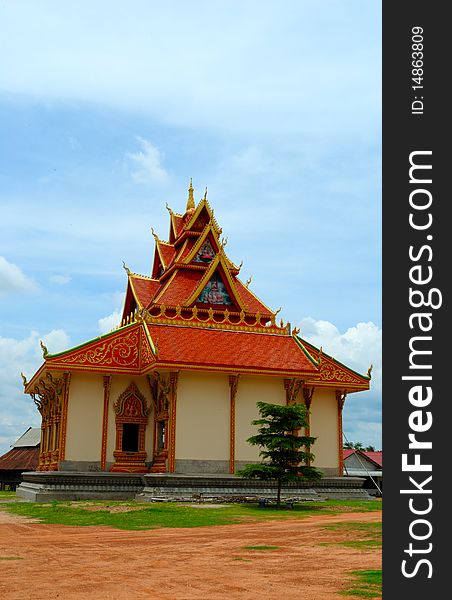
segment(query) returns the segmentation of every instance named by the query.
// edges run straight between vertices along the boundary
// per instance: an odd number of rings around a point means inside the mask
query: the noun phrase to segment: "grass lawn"
[[[380,548],[382,545],[382,523],[381,522],[364,522],[340,523],[326,525],[325,528],[329,530],[353,534],[353,536],[357,535],[360,539],[348,541],[336,542],[341,546],[357,548],[358,549],[365,549]],[[331,546],[335,544],[327,544]]]
[[[324,502],[310,502],[295,504],[293,509],[278,509],[274,507],[259,508],[256,504],[225,504],[221,505],[182,503],[141,503],[134,501],[102,501],[54,502],[48,503],[10,502],[0,505],[0,509],[19,515],[35,519],[42,523],[81,526],[103,525],[119,529],[132,530],[154,529],[164,527],[196,527],[231,524],[243,522],[295,518],[303,518],[315,514],[338,514],[344,512],[357,512],[381,510],[381,500],[332,500]]]
[[[5,499],[16,498],[16,492],[14,491],[10,491],[0,490],[0,500]]]
[[[345,595],[351,595],[359,598],[372,599],[381,598],[382,592],[382,570],[362,570],[360,571],[351,571],[355,579],[350,585],[350,587],[342,592]]]

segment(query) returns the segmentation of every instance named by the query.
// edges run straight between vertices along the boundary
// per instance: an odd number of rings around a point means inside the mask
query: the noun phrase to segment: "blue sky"
[[[381,40],[380,3],[369,0],[343,1],[192,2],[120,1],[62,2],[42,0],[38,3],[5,1],[0,6],[0,116],[1,128],[0,151],[0,452],[6,451],[23,430],[39,423],[39,416],[30,399],[22,393],[20,370],[30,377],[41,362],[40,338],[53,353],[96,336],[114,323],[122,304],[126,280],[122,260],[135,272],[150,273],[153,249],[151,226],[165,239],[168,229],[166,202],[177,212],[184,209],[189,180],[192,176],[197,200],[208,186],[210,202],[229,242],[226,250],[233,261],[243,261],[242,280],[252,276],[252,290],[287,320],[302,327],[301,334],[362,373],[374,363],[372,392],[349,396],[344,413],[344,429],[349,439],[381,446]]]

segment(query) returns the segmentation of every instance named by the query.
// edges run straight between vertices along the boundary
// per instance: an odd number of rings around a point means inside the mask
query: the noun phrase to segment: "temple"
[[[130,473],[231,474],[247,463],[259,461],[258,450],[246,441],[255,431],[251,423],[258,415],[256,403],[262,401],[277,404],[305,403],[309,410],[308,434],[317,438],[313,451],[316,465],[326,476],[342,476],[342,411],[347,394],[369,389],[370,374],[360,375],[301,338],[297,329],[277,320],[277,313],[264,304],[239,277],[241,265],[234,264],[225,254],[226,243],[206,195],[196,204],[191,181],[185,212],[179,215],[168,207],[170,224],[168,240],[163,242],[153,230],[156,245],[150,275],[135,274],[125,265],[127,284],[123,314],[120,324],[109,333],[60,353],[50,354],[42,343],[44,363],[29,382],[23,375],[25,393],[31,395],[42,416],[41,439],[38,471],[96,471]]]

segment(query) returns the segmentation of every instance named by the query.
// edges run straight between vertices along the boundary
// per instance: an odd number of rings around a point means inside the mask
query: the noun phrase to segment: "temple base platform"
[[[244,479],[233,475],[165,474],[152,473],[140,474],[101,472],[74,472],[55,471],[51,472],[31,472],[23,473],[23,481],[17,489],[17,496],[25,500],[37,502],[47,502],[53,500],[127,500],[134,499],[145,502],[164,501],[178,501],[257,502],[260,498],[272,499],[276,498],[277,487],[276,482]],[[282,498],[297,501],[337,499],[372,499],[364,487],[364,478],[352,477],[326,477],[316,482],[307,481],[285,484],[282,489]]]

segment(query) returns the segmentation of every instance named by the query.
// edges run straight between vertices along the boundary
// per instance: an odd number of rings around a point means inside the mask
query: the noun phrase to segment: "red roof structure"
[[[351,456],[352,454],[357,453],[365,457],[373,463],[380,469],[384,468],[383,467],[382,455],[382,451],[368,451],[353,449],[343,449],[343,456],[344,460]]]
[[[176,214],[170,208],[170,228],[168,241],[161,240],[153,230],[155,249],[150,276],[134,273],[124,265],[127,275],[127,290],[121,322],[115,330],[70,350],[52,355],[44,349],[45,363],[29,383],[25,382],[25,393],[32,393],[37,383],[51,371],[90,371],[106,373],[128,373],[142,375],[161,367],[178,367],[186,369],[277,375],[302,378],[307,383],[321,382],[322,386],[330,386],[351,392],[368,389],[370,377],[358,374],[299,337],[297,329],[291,329],[290,324],[276,321],[277,313],[265,305],[249,288],[250,281],[243,283],[238,277],[241,267],[234,264],[225,254],[226,242],[207,199],[207,191],[196,207],[191,181],[185,214]]]
[[[25,471],[34,471],[38,468],[39,458],[40,435],[41,431],[40,428],[32,428],[30,427],[15,443],[11,449],[0,458],[0,489],[4,489],[7,486],[14,489],[21,480],[21,473]]]
[[[39,458],[39,447],[34,448],[13,448],[7,452],[7,453],[0,457],[0,470],[10,470],[29,471],[33,471],[37,469]]]

